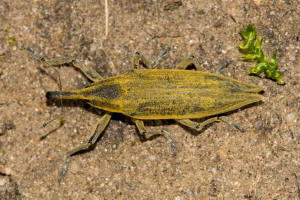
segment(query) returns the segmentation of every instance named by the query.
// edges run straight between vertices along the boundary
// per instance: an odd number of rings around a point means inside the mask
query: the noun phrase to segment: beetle
[[[54,66],[63,65],[69,63],[74,67],[80,70],[89,79],[94,82],[90,86],[82,89],[63,91],[50,91],[45,94],[49,101],[69,99],[74,100],[84,100],[93,107],[103,110],[105,113],[100,119],[94,133],[91,137],[88,142],[73,149],[68,152],[65,163],[59,173],[58,182],[66,172],[71,156],[81,151],[90,149],[95,143],[109,122],[113,113],[119,113],[131,117],[141,135],[153,134],[153,131],[148,131],[144,125],[143,120],[150,120],[173,119],[179,123],[192,129],[199,131],[206,125],[220,120],[221,118],[217,115],[238,109],[246,105],[261,101],[263,96],[259,93],[264,90],[262,87],[241,82],[228,77],[211,73],[200,71],[200,65],[194,57],[190,57],[182,61],[176,65],[176,69],[140,69],[141,65],[148,66],[149,62],[140,54],[136,52],[133,62],[133,70],[127,73],[104,79],[92,68],[85,65],[73,58],[68,58],[49,60],[44,58],[29,48],[27,50],[32,53],[47,66]],[[166,131],[155,131],[165,136],[170,142],[174,153],[175,151],[174,143]],[[206,117],[212,117],[200,123],[190,120],[193,119],[206,118]],[[197,70],[186,70],[190,66],[194,66]],[[154,62],[154,68],[160,62]],[[160,61],[164,54],[156,60]]]

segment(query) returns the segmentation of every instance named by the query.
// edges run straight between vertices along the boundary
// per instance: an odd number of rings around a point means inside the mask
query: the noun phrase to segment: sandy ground
[[[105,33],[105,6],[103,0],[73,0],[23,1],[1,0],[0,5],[0,67],[3,71],[0,82],[0,199],[47,199],[51,200],[70,199],[178,199],[300,199],[300,84],[300,40],[300,3],[295,0],[253,0],[242,1],[220,0],[216,1],[206,0],[109,0],[108,34]],[[52,69],[41,70],[43,66],[28,53],[22,49],[23,45],[29,46],[49,58],[67,56],[74,56],[92,66],[104,77],[114,76],[131,70],[132,58],[136,50],[152,61],[168,47],[172,48],[165,62],[157,68],[163,69],[173,68],[177,62],[190,55],[194,55],[202,65],[204,71],[215,73],[220,67],[229,62],[231,64],[223,71],[224,75],[246,82],[263,86],[265,90],[263,102],[232,113],[228,116],[247,129],[244,134],[222,122],[206,127],[201,133],[196,133],[177,124],[171,120],[165,121],[147,122],[149,129],[166,129],[176,142],[177,156],[171,156],[170,149],[164,137],[158,137],[146,142],[141,142],[130,119],[121,115],[114,115],[113,119],[93,150],[73,157],[67,174],[59,185],[56,180],[59,169],[62,165],[67,151],[85,141],[92,135],[101,113],[90,107],[76,104],[60,106],[46,103],[45,93],[50,90],[59,90],[58,84],[47,73],[57,73]],[[248,75],[247,70],[254,64],[244,62],[239,59],[241,55],[237,47],[237,42],[241,40],[238,31],[250,23],[254,24],[258,30],[258,34],[264,36],[263,49],[269,56],[277,49],[279,66],[287,85],[281,86],[270,80]],[[59,75],[63,89],[85,88],[90,83],[79,71],[69,67],[56,68]],[[66,118],[65,125],[43,140],[38,139],[57,126],[57,121],[42,129],[43,123],[62,115]]]

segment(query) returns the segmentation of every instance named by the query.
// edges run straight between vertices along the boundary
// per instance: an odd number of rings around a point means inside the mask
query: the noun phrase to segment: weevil
[[[103,110],[105,113],[99,120],[98,124],[94,133],[90,138],[88,142],[73,149],[68,152],[65,163],[59,173],[58,182],[66,172],[71,156],[81,151],[90,149],[95,143],[109,122],[113,113],[119,113],[131,117],[141,135],[153,134],[155,132],[164,135],[170,142],[174,150],[174,143],[166,131],[150,131],[145,128],[143,120],[154,120],[173,119],[179,123],[199,132],[204,126],[222,119],[217,115],[238,109],[246,105],[261,101],[263,96],[259,93],[264,89],[262,87],[241,82],[228,77],[211,73],[200,71],[200,65],[194,57],[190,57],[180,62],[176,65],[176,69],[141,69],[141,65],[147,67],[150,63],[141,55],[136,52],[133,62],[133,70],[127,73],[104,79],[91,67],[87,66],[76,60],[71,58],[48,60],[42,57],[31,49],[27,48],[32,53],[47,66],[57,66],[69,63],[74,67],[78,69],[89,79],[93,82],[90,86],[82,89],[63,91],[50,91],[46,93],[47,100],[84,100],[93,107]],[[211,117],[201,123],[190,120],[192,119],[207,118]],[[190,66],[194,66],[197,70],[186,70]],[[156,60],[160,61],[166,52]],[[154,62],[155,67],[160,62]]]

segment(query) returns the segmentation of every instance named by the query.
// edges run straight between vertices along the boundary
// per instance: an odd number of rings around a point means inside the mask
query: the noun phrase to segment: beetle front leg
[[[176,65],[176,69],[184,69],[184,70],[191,66],[193,66],[197,69],[195,70],[201,70],[201,66],[198,61],[194,56],[191,56],[181,61]]]
[[[133,119],[134,123],[135,123],[140,134],[144,136],[146,140],[150,138],[149,134],[150,135],[153,135],[158,134],[163,136],[167,139],[170,144],[171,149],[173,157],[174,156],[176,155],[176,149],[174,140],[170,137],[168,132],[164,130],[158,130],[150,131],[145,128],[144,123],[142,120]]]
[[[96,70],[89,66],[84,65],[82,62],[75,60],[73,60],[72,63],[74,67],[78,69],[89,79],[94,82],[96,82],[103,79],[103,77],[97,72],[96,71]]]
[[[106,113],[101,117],[99,121],[96,129],[94,133],[86,144],[83,144],[72,149],[67,153],[66,160],[63,166],[60,170],[58,176],[58,182],[60,183],[61,180],[64,175],[66,174],[69,162],[70,162],[72,156],[82,151],[86,151],[91,149],[96,142],[99,137],[109,123],[109,122],[111,118],[111,114],[110,113]]]
[[[103,79],[101,75],[94,70],[93,68],[89,66],[85,66],[82,62],[77,61],[75,58],[71,57],[60,58],[52,59],[47,59],[42,56],[37,52],[31,48],[29,48],[25,47],[26,50],[33,54],[35,58],[41,61],[44,65],[49,66],[58,66],[70,64],[70,66],[72,66],[78,69],[89,79],[94,82]]]

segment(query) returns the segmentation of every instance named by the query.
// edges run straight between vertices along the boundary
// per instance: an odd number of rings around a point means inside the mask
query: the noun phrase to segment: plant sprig
[[[242,37],[245,41],[238,43],[241,52],[245,54],[242,58],[243,60],[248,61],[257,61],[256,65],[252,67],[249,71],[250,74],[253,74],[258,75],[262,73],[264,73],[265,77],[275,80],[280,84],[284,84],[284,82],[281,77],[281,72],[277,71],[278,65],[277,61],[276,60],[276,51],[273,55],[270,60],[267,56],[265,56],[261,48],[262,38],[262,36],[259,36],[256,40],[256,33],[257,35],[256,29],[253,25],[249,24],[246,28],[246,29],[239,32]]]

